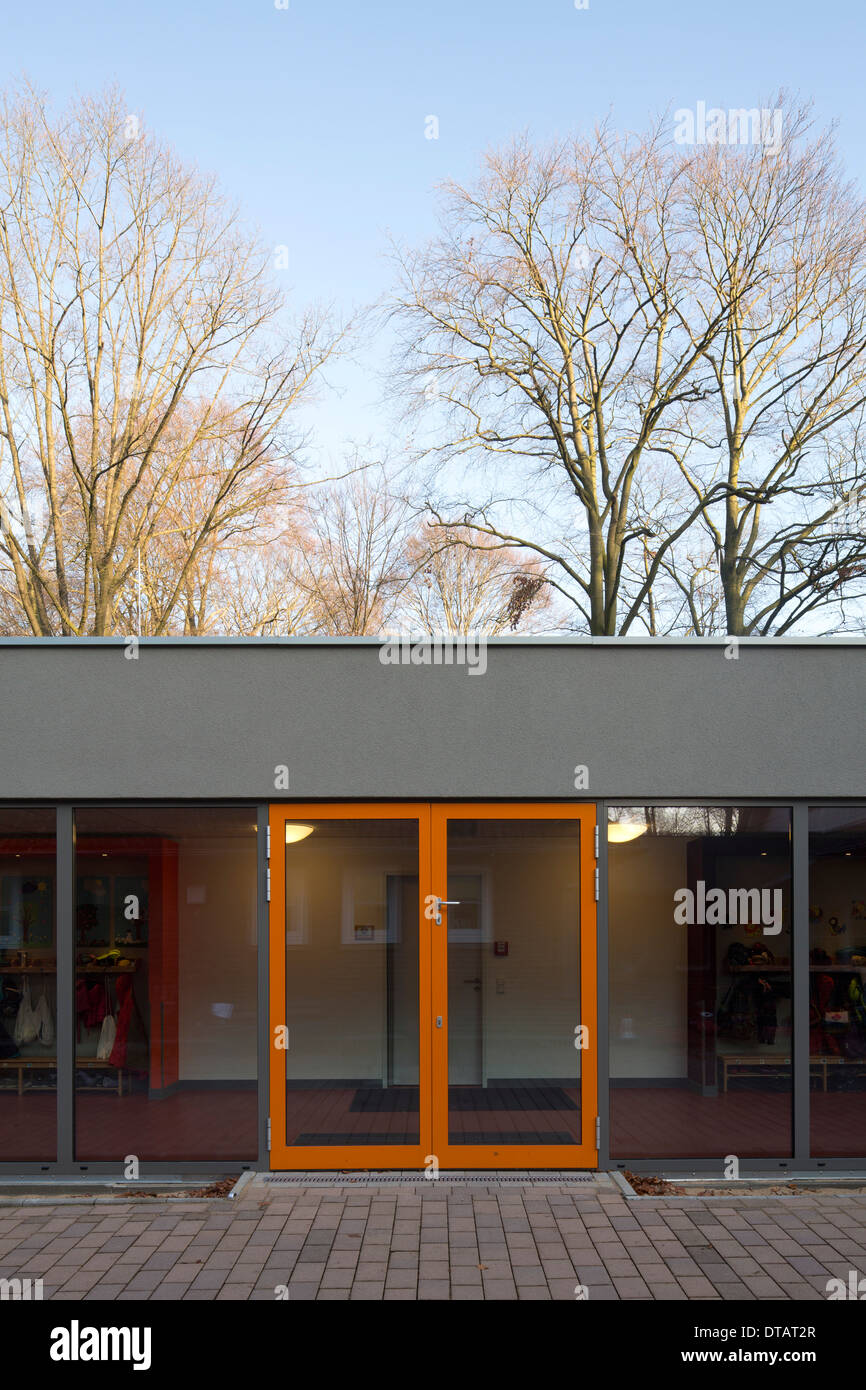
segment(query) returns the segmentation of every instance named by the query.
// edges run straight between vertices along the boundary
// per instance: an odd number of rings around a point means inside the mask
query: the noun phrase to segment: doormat
[[[449,1094],[449,1112],[508,1111],[578,1111],[578,1104],[560,1087],[467,1087],[450,1087]],[[415,1088],[384,1088],[361,1088],[356,1091],[349,1108],[351,1112],[391,1113],[418,1112],[418,1094]]]
[[[419,1142],[417,1133],[371,1132],[366,1130],[362,1132],[326,1133],[305,1132],[298,1135],[294,1142],[295,1146],[332,1147],[345,1147],[361,1142],[371,1145],[399,1145]]]
[[[501,1146],[514,1145],[575,1145],[579,1143],[579,1136],[565,1132],[537,1131],[526,1131],[510,1130],[508,1131],[493,1131],[449,1132],[449,1144],[453,1146],[486,1145],[497,1145]]]
[[[503,1130],[449,1131],[449,1144],[457,1146],[482,1145],[576,1145],[579,1141],[579,1136],[566,1132],[509,1129]],[[358,1132],[328,1133],[303,1132],[294,1141],[295,1147],[346,1147],[359,1142]],[[418,1132],[410,1133],[364,1131],[361,1141],[369,1145],[392,1145],[418,1143]]]
[[[426,1182],[423,1171],[412,1172],[317,1173],[267,1174],[263,1175],[266,1182],[284,1185],[341,1187],[367,1185],[395,1185],[409,1183],[416,1185]],[[441,1171],[435,1183],[461,1186],[501,1184],[516,1185],[584,1185],[596,1183],[597,1174],[562,1172],[537,1173],[518,1175],[500,1172],[465,1174],[451,1174]]]

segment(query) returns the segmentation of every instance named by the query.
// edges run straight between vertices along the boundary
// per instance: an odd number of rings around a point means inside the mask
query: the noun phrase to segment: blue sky
[[[113,0],[41,1],[40,5],[5,7],[1,63],[5,82],[25,73],[59,99],[117,81],[136,110],[189,160],[216,173],[269,244],[289,247],[290,279],[296,300],[331,300],[341,309],[371,299],[388,287],[391,271],[383,255],[387,234],[413,242],[434,229],[435,183],[444,177],[470,178],[481,151],[526,128],[539,138],[588,128],[610,112],[617,125],[636,127],[664,109],[697,104],[737,107],[765,104],[780,86],[814,99],[820,121],[839,120],[839,143],[851,173],[866,183],[863,131],[864,11],[854,0],[729,0],[709,6],[682,0],[589,0],[589,10],[576,10],[573,0],[292,0],[281,10],[270,0],[151,0],[147,4]],[[387,434],[373,365],[382,361],[383,344],[335,375],[342,395],[324,398],[311,418],[323,447],[334,452],[342,440]],[[425,117],[439,119],[439,140],[424,139]]]

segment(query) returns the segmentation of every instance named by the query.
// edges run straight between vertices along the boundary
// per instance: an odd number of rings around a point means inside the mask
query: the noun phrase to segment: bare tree
[[[527,626],[530,615],[537,621],[550,607],[550,595],[541,565],[517,550],[494,543],[479,544],[468,528],[415,537],[408,543],[409,577],[400,602],[400,622],[421,632],[456,635],[478,633],[490,636]]]
[[[479,540],[521,547],[541,560],[550,588],[576,607],[579,623],[595,634],[677,631],[784,632],[831,608],[833,625],[862,621],[866,566],[863,519],[866,484],[860,445],[866,358],[866,223],[861,200],[844,184],[828,132],[812,132],[809,112],[780,96],[783,138],[750,146],[682,147],[661,124],[644,137],[619,137],[605,127],[594,137],[535,151],[525,139],[487,158],[484,174],[472,188],[447,185],[442,234],[426,248],[401,256],[401,285],[392,310],[401,328],[400,383],[414,412],[426,402],[433,434],[430,501],[443,527],[468,526]],[[469,478],[454,480],[461,459]]]
[[[716,555],[724,598],[724,629],[731,634],[784,633],[821,610],[834,609],[833,623],[842,622],[845,608],[866,594],[866,540],[861,517],[845,503],[866,491],[861,433],[866,397],[866,205],[844,182],[830,132],[812,130],[810,112],[779,98],[784,134],[778,146],[759,143],[746,150],[720,145],[698,151],[685,163],[683,204],[690,236],[693,291],[682,317],[692,339],[705,341],[707,320],[723,323],[704,353],[712,372],[712,387],[692,416],[702,445],[680,461],[691,499],[705,500],[701,518]],[[724,499],[714,505],[707,498],[722,480]]]
[[[356,462],[346,481],[317,490],[308,499],[309,544],[298,553],[293,569],[296,585],[312,599],[312,629],[323,634],[348,635],[372,635],[382,632],[391,619],[410,570],[407,547],[414,512],[409,501],[392,487],[385,466],[375,463]]]
[[[527,548],[545,562],[548,583],[575,604],[590,633],[613,634],[633,620],[644,596],[620,613],[627,555],[645,533],[631,505],[635,478],[648,461],[689,448],[687,407],[700,397],[707,370],[703,355],[718,330],[718,319],[708,318],[702,333],[690,339],[679,327],[676,304],[687,294],[687,247],[680,244],[678,174],[658,130],[643,140],[618,139],[605,128],[591,141],[575,141],[535,152],[525,139],[487,158],[484,175],[474,188],[447,185],[442,235],[422,251],[401,257],[402,286],[393,311],[402,329],[402,381],[411,393],[413,411],[424,396],[438,400],[443,434],[439,456],[495,465],[496,489],[484,501],[463,497],[442,508],[444,525],[467,524],[478,534]],[[696,503],[681,520],[684,528],[702,511]],[[550,520],[568,510],[564,528]]]
[[[150,630],[197,629],[190,603],[192,581],[217,543],[239,533],[263,504],[285,494],[300,441],[294,413],[339,337],[312,310],[288,329],[281,300],[269,281],[266,253],[245,230],[212,181],[183,166],[166,145],[146,133],[116,92],[78,102],[57,118],[40,95],[27,89],[5,97],[0,108],[0,585],[6,603],[18,602],[22,625],[35,634],[100,634],[114,631],[136,583],[140,556],[161,573],[150,594]],[[173,532],[180,539],[172,549],[159,541]]]
[[[196,476],[177,490],[163,530],[154,534],[137,561],[135,582],[125,588],[117,604],[117,621],[123,630],[149,634],[164,624],[164,614],[171,613],[170,630],[189,635],[216,633],[227,635],[284,635],[307,630],[314,607],[309,595],[298,586],[292,571],[301,550],[310,544],[304,500],[308,487],[300,484],[289,491],[289,500],[276,502],[271,495],[263,496],[258,477],[251,490],[241,490],[236,500],[236,518],[199,544],[194,558],[189,555],[190,539],[199,536],[198,520],[208,499],[200,494],[213,486],[208,477]]]

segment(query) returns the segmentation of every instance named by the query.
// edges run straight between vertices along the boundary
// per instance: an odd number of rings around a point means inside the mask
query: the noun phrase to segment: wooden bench
[[[49,1057],[19,1057],[15,1058],[0,1059],[0,1071],[17,1071],[17,1090],[19,1096],[23,1095],[25,1089],[55,1089],[55,1086],[41,1086],[30,1080],[25,1088],[25,1073],[57,1068],[57,1059]],[[123,1096],[123,1087],[124,1069],[120,1067],[115,1068],[109,1061],[95,1058],[85,1058],[75,1060],[75,1070],[94,1070],[99,1069],[117,1072],[117,1095]],[[84,1091],[91,1088],[79,1086],[75,1089]]]
[[[823,1090],[827,1092],[828,1067],[853,1067],[859,1069],[858,1074],[862,1076],[866,1075],[866,1060],[847,1058],[833,1055],[814,1057],[810,1058],[810,1065],[823,1068]]]
[[[790,1069],[792,1059],[788,1056],[779,1057],[755,1055],[750,1056],[721,1054],[719,1058],[722,1070],[722,1091],[727,1093],[729,1079],[732,1075],[742,1077],[758,1077],[769,1074],[783,1077]],[[814,1055],[809,1058],[810,1068],[810,1075],[817,1074],[822,1081],[822,1089],[826,1092],[828,1088],[828,1066],[852,1066],[860,1068],[860,1075],[866,1075],[866,1060],[863,1061],[835,1056]]]
[[[769,1074],[783,1076],[790,1070],[791,1060],[789,1056],[780,1057],[721,1054],[719,1058],[722,1071],[722,1092],[727,1093],[729,1086],[729,1080],[732,1075],[743,1077],[757,1077]]]

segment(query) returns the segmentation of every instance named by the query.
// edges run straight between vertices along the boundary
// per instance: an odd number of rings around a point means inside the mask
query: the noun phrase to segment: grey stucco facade
[[[866,765],[866,645],[861,641],[740,641],[737,654],[722,640],[686,642],[514,639],[489,642],[484,674],[464,666],[382,665],[376,639],[243,641],[142,639],[135,659],[124,640],[0,641],[0,798],[5,799],[400,798],[516,798],[863,797]],[[587,787],[575,790],[575,767],[587,767]],[[277,767],[288,768],[288,788],[276,785]]]

